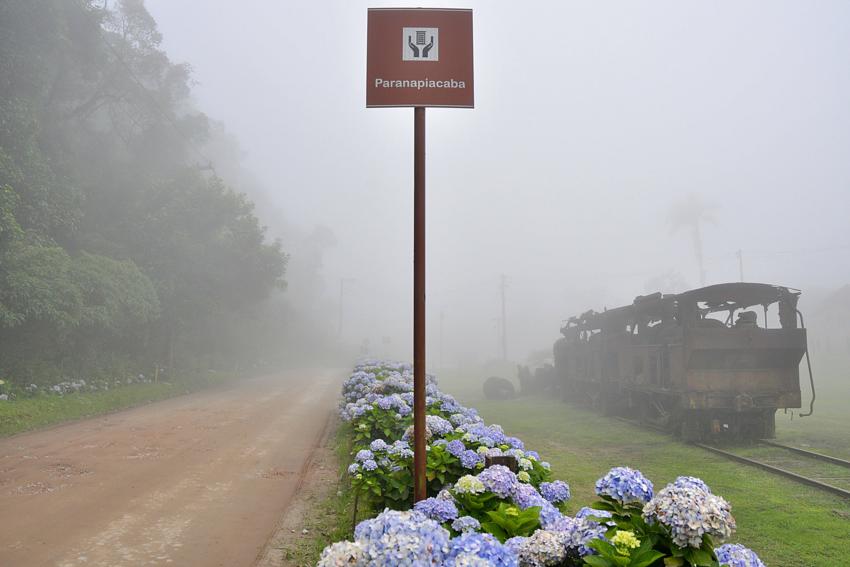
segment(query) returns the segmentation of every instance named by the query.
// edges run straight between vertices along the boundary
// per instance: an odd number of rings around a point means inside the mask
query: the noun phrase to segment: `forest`
[[[87,0],[3,0],[0,4],[0,379],[18,386],[54,384],[63,380],[128,372],[151,372],[153,368],[222,368],[235,364],[263,323],[262,306],[275,290],[284,288],[287,257],[279,241],[270,239],[246,196],[220,179],[203,150],[218,125],[193,105],[191,67],[170,61],[155,22],[140,0],[123,0],[113,5]]]

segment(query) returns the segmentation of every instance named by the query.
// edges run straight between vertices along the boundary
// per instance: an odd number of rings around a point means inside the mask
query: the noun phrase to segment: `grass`
[[[222,374],[193,374],[168,383],[163,382],[155,384],[133,384],[104,391],[68,394],[63,396],[51,395],[42,395],[31,398],[20,398],[11,402],[0,402],[0,437],[7,436],[68,421],[99,415],[175,396],[193,391],[232,379],[232,375]]]
[[[504,402],[483,400],[480,391],[480,381],[444,376],[440,385],[467,405],[477,408],[486,421],[501,424],[507,432],[520,438],[551,462],[555,477],[568,481],[573,492],[572,512],[594,500],[594,482],[611,467],[623,465],[640,469],[660,488],[680,474],[702,477],[719,494],[731,502],[738,525],[735,540],[755,549],[765,562],[773,567],[806,567],[847,565],[850,552],[850,502],[828,494],[744,465],[736,464],[702,450],[682,444],[665,435],[640,429],[577,407],[542,398],[523,398]],[[827,400],[820,416],[779,423],[779,438],[784,442],[805,439],[833,449],[847,445],[850,428],[850,417],[841,415]],[[821,440],[829,432],[829,443]]]
[[[351,460],[350,452],[351,442],[350,428],[344,424],[337,428],[331,442],[334,452],[334,460],[338,468],[337,485],[329,490],[326,496],[318,501],[304,520],[304,528],[308,530],[309,537],[297,538],[283,550],[283,558],[289,565],[308,566],[315,565],[325,547],[333,542],[352,539],[353,533],[354,493],[350,489],[347,480],[346,466]],[[357,514],[359,519],[366,517],[368,511],[361,511]]]

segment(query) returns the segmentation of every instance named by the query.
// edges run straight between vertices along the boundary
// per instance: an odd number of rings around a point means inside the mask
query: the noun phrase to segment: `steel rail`
[[[850,461],[820,453],[782,444],[768,440],[762,439],[759,443],[770,446],[785,449],[808,457],[838,465],[843,467],[850,468]]]
[[[698,443],[693,443],[692,445],[723,456],[735,461],[757,467],[794,480],[801,483],[850,499],[850,490],[846,490],[835,486],[824,483],[812,478],[808,477],[777,467],[714,447]]]

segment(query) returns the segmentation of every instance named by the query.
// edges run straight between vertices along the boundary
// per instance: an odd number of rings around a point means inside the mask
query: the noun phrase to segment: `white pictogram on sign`
[[[439,61],[439,28],[411,28],[405,27],[403,30],[402,45],[403,49],[403,61]]]

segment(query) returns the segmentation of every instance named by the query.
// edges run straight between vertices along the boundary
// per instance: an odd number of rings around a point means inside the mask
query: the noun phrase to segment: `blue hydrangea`
[[[476,518],[469,516],[462,516],[453,521],[451,525],[452,529],[459,533],[463,533],[475,531],[479,531],[481,529],[480,522]]]
[[[614,467],[608,473],[596,482],[596,494],[600,496],[607,496],[624,504],[633,502],[646,503],[653,498],[653,485],[641,472],[627,467]]]
[[[447,443],[446,450],[455,457],[459,457],[467,449],[461,440],[454,440]]]
[[[602,518],[612,518],[612,513],[608,511],[604,510],[596,510],[592,508],[588,507],[582,507],[575,515],[576,518],[583,519],[587,519],[591,517]]]
[[[755,552],[747,548],[740,544],[726,544],[714,550],[721,567],[765,567],[765,565]]]
[[[696,477],[688,476],[678,476],[672,484],[672,485],[678,487],[691,487],[696,488],[705,492],[711,494],[711,491],[707,484],[702,480]]]
[[[370,449],[373,453],[385,451],[388,446],[386,442],[382,439],[375,439],[370,444]]]
[[[539,517],[541,525],[544,529],[550,529],[550,527],[558,523],[564,516],[556,507],[544,499],[541,501],[543,502]]]
[[[422,513],[429,518],[440,523],[444,523],[458,518],[458,511],[453,501],[445,499],[440,499],[431,497],[417,502],[414,506],[414,510]]]
[[[546,530],[565,534],[564,544],[567,549],[570,549],[582,556],[594,553],[587,545],[591,540],[603,538],[607,528],[593,521],[566,516],[562,516],[561,518],[545,527]]]
[[[529,538],[524,536],[517,536],[507,539],[504,545],[514,553],[518,556],[521,550],[526,544]]]
[[[515,437],[506,437],[505,442],[507,444],[514,449],[520,449],[520,450],[524,449],[524,443],[519,439]]]
[[[355,461],[361,463],[367,460],[373,459],[374,457],[373,453],[367,449],[363,449],[358,451],[355,457]]]
[[[491,492],[504,499],[509,499],[518,481],[515,473],[503,465],[494,465],[487,468],[477,475],[479,480],[483,483],[486,489]]]
[[[471,450],[466,450],[461,453],[460,458],[461,464],[464,468],[469,469],[475,469],[478,464],[484,462],[484,458],[475,451]]]
[[[449,533],[436,522],[415,511],[402,512],[386,510],[374,518],[363,521],[355,529],[355,540],[363,546],[368,565],[388,567],[402,565],[440,565],[449,547]]]
[[[362,468],[367,471],[372,471],[377,470],[378,466],[377,462],[373,459],[368,459],[362,463]]]
[[[354,475],[360,472],[360,465],[357,463],[351,463],[348,468],[348,472],[350,475]]]
[[[536,489],[530,484],[519,482],[514,487],[512,497],[513,502],[522,510],[535,506],[540,506],[541,508],[545,505],[546,501]]]
[[[445,560],[444,567],[460,567],[466,565],[482,564],[477,561],[470,561],[470,559],[480,559],[485,560],[487,565],[495,567],[518,567],[518,557],[512,550],[501,543],[494,537],[487,533],[468,532],[461,535],[451,540]]]
[[[392,445],[388,447],[387,451],[389,455],[396,456],[400,458],[413,458],[413,453],[408,442],[401,440],[396,440]]]
[[[559,480],[551,482],[544,482],[540,484],[540,492],[545,499],[554,504],[557,504],[565,502],[571,498],[570,487],[566,482]]]

